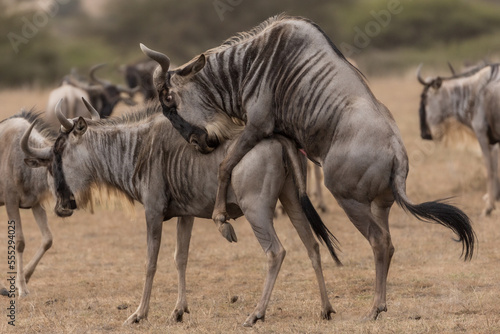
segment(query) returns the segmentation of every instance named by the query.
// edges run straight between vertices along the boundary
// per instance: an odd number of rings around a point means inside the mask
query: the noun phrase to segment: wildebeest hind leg
[[[319,245],[312,233],[310,226],[298,200],[293,180],[289,177],[280,196],[280,200],[284,209],[288,215],[300,238],[307,250],[308,255],[311,261],[315,273],[319,288],[321,300],[321,318],[329,320],[331,319],[331,314],[335,313],[335,312],[329,300],[327,292],[321,264],[321,259]]]
[[[237,238],[233,228],[227,221],[229,217],[226,210],[227,194],[228,187],[231,179],[231,173],[234,168],[240,161],[240,160],[266,135],[256,129],[248,123],[241,135],[229,151],[219,167],[218,182],[218,189],[213,213],[212,217],[221,234],[230,242],[236,242]]]
[[[189,312],[186,295],[186,270],[188,259],[189,248],[193,225],[194,217],[179,217],[177,223],[177,240],[174,259],[178,275],[178,297],[176,305],[171,315],[171,319],[177,322],[181,322],[183,319],[183,314]]]
[[[52,243],[52,236],[47,220],[47,216],[45,211],[40,204],[36,204],[32,209],[33,214],[40,230],[42,235],[42,242],[39,248],[36,253],[31,260],[26,266],[24,271],[27,284],[34,271],[37,265],[47,250],[51,247]]]
[[[380,312],[387,311],[386,302],[386,285],[388,272],[394,249],[391,239],[388,224],[388,218],[390,205],[379,205],[375,200],[371,204],[361,203],[352,199],[338,199],[338,201],[348,216],[351,221],[369,242],[371,246],[374,255],[376,274],[375,294],[372,308],[364,318],[366,320],[376,320]]]
[[[15,246],[17,261],[15,265],[17,270],[16,282],[16,286],[18,290],[19,297],[23,297],[29,294],[29,292],[26,285],[26,281],[23,266],[23,255],[25,247],[25,241],[22,229],[21,219],[19,210],[18,203],[12,200],[6,203],[6,209],[9,221],[15,221],[15,238],[16,236]]]

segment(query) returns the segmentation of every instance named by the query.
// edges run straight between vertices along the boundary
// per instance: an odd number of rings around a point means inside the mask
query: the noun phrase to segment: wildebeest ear
[[[431,86],[435,89],[439,89],[441,87],[442,83],[442,79],[439,77],[438,77],[432,82]]]
[[[87,128],[87,123],[84,119],[83,117],[79,117],[74,127],[74,128],[73,132],[77,135],[82,135],[86,132]]]
[[[27,158],[23,160],[28,167],[33,168],[46,167],[50,165],[50,160],[41,159],[31,158]]]
[[[202,70],[206,63],[206,58],[204,54],[201,54],[197,59],[176,73],[181,76],[186,76],[195,74],[201,70]]]

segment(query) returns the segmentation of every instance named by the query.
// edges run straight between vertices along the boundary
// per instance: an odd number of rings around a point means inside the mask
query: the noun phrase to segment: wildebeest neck
[[[190,124],[179,115],[175,107],[169,107],[165,105],[162,100],[161,106],[162,104],[163,113],[170,121],[175,129],[179,132],[186,141],[197,148],[201,153],[210,153],[220,144],[217,140],[213,140],[209,139],[207,132],[201,128]]]

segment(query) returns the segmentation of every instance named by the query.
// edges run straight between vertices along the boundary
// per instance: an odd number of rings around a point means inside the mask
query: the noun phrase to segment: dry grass
[[[61,220],[50,214],[50,223],[54,237],[54,245],[42,260],[28,286],[31,292],[27,298],[17,301],[17,332],[30,333],[226,333],[231,332],[280,333],[496,333],[500,331],[499,281],[500,237],[497,211],[489,218],[480,217],[485,189],[485,174],[480,156],[468,150],[422,142],[419,137],[418,120],[418,98],[421,88],[411,79],[372,79],[371,85],[375,93],[392,111],[401,130],[411,161],[411,167],[407,187],[409,196],[416,202],[454,196],[453,202],[467,212],[473,220],[479,243],[473,262],[465,263],[459,258],[461,246],[453,241],[451,232],[444,227],[421,223],[395,206],[391,214],[391,230],[396,251],[389,275],[388,288],[388,310],[375,322],[362,323],[358,320],[370,307],[373,295],[374,269],[372,252],[367,242],[347,219],[332,198],[328,197],[329,213],[322,215],[327,225],[341,242],[344,267],[336,267],[324,247],[322,251],[324,268],[329,295],[337,313],[331,321],[320,320],[319,296],[313,272],[303,246],[286,218],[276,220],[276,231],[288,252],[272,296],[265,322],[260,322],[252,329],[244,329],[241,325],[260,297],[267,261],[248,224],[242,218],[234,223],[239,239],[238,244],[228,244],[219,234],[211,221],[200,220],[195,223],[188,269],[188,300],[191,311],[180,324],[170,322],[169,316],[176,302],[176,272],[172,258],[174,249],[175,221],[165,222],[158,270],[155,281],[148,322],[129,327],[121,326],[138,305],[142,289],[146,248],[145,224],[142,207],[138,204],[132,217],[124,210],[106,210],[97,206],[94,216],[81,211],[69,219]],[[15,112],[22,106],[45,105],[46,92],[20,91],[0,91],[1,119]],[[33,255],[40,241],[40,235],[30,212],[25,211],[23,224],[27,242],[27,259]],[[6,223],[0,232],[0,252],[6,252]],[[0,318],[0,333],[12,331],[3,314]],[[5,209],[0,207],[0,221],[7,221]],[[5,256],[1,256],[0,270],[6,272]],[[0,307],[6,313],[7,298],[1,298]],[[230,302],[232,296],[240,297],[234,304]]]

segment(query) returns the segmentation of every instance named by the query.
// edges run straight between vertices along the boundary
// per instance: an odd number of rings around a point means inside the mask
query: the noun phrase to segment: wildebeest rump
[[[210,218],[212,212],[217,188],[217,166],[223,158],[231,143],[227,142],[209,155],[202,154],[185,142],[161,112],[161,107],[157,104],[148,104],[141,110],[118,119],[94,121],[81,119],[62,120],[63,131],[54,144],[53,155],[61,160],[58,164],[59,172],[54,172],[55,183],[63,183],[78,200],[80,192],[86,193],[92,186],[105,186],[120,190],[130,199],[141,203],[145,206],[148,252],[146,278],[143,295],[139,307],[128,319],[126,323],[137,322],[147,317],[152,286],[160,244],[163,221],[178,216],[178,241],[175,258],[179,277],[179,298],[172,315],[178,322],[187,310],[185,283],[185,274],[190,235],[194,217]],[[322,317],[329,318],[333,311],[327,295],[321,267],[319,247],[311,232],[311,227],[318,237],[327,245],[331,255],[340,264],[333,247],[336,240],[321,221],[305,193],[305,184],[300,172],[300,164],[295,147],[286,139],[269,139],[254,148],[233,171],[232,188],[229,198],[229,213],[233,219],[244,214],[267,256],[269,267],[262,296],[254,311],[248,317],[244,325],[252,326],[259,319],[264,319],[268,302],[285,253],[273,227],[274,208],[279,198],[305,246],[314,268],[320,289]],[[57,198],[68,196],[56,188]],[[297,193],[292,172],[298,185],[299,193]],[[29,130],[24,136],[29,138]]]
[[[205,52],[179,68],[170,70],[170,59],[165,55],[140,45],[144,53],[159,63],[154,76],[154,81],[164,113],[183,134],[184,138],[206,153],[210,152],[236,128],[234,118],[246,125],[219,168],[219,186],[213,217],[220,230],[228,237],[226,202],[227,191],[232,169],[256,143],[276,132],[296,141],[297,146],[305,150],[308,157],[323,166],[325,184],[353,223],[369,242],[374,253],[376,270],[375,298],[366,318],[376,319],[380,312],[386,311],[386,283],[389,266],[394,250],[390,235],[388,218],[390,209],[395,201],[413,215],[427,221],[441,224],[452,229],[462,242],[467,260],[472,254],[475,237],[467,215],[455,207],[438,201],[428,202],[416,205],[409,200],[405,192],[408,169],[408,157],[398,128],[389,110],[375,98],[359,71],[350,64],[320,28],[308,19],[281,15],[271,18],[250,31],[229,39],[220,46]]]

